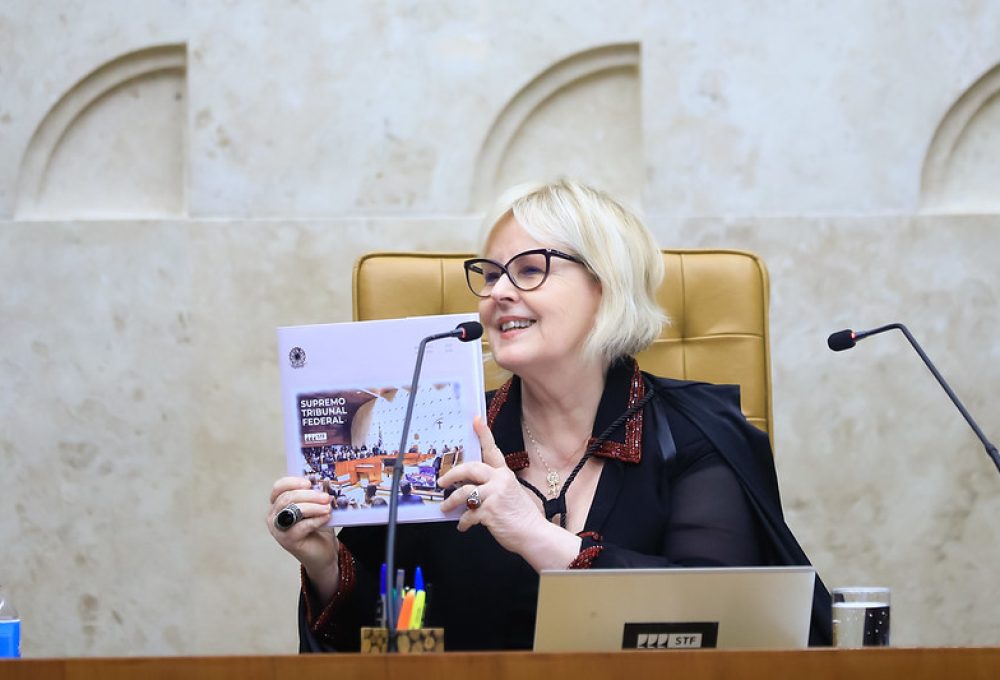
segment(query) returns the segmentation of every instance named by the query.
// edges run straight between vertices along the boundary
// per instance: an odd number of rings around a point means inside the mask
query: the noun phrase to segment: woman
[[[466,508],[457,524],[402,525],[398,532],[398,560],[409,573],[419,564],[434,589],[425,625],[445,627],[447,649],[528,649],[532,646],[539,570],[554,568],[737,566],[809,563],[783,521],[768,437],[747,423],[740,412],[737,389],[664,379],[642,374],[632,356],[655,340],[665,319],[654,298],[663,275],[662,257],[650,233],[635,216],[606,194],[564,179],[551,185],[520,186],[503,195],[488,220],[483,256],[465,263],[470,290],[480,297],[479,311],[496,363],[514,374],[511,380],[488,397],[487,419],[473,424],[483,451],[482,461],[458,465],[439,478],[440,486],[454,489],[441,509]],[[361,625],[373,625],[385,536],[384,527],[350,527],[337,538],[329,528],[329,498],[299,478],[282,478],[273,487],[267,525],[278,542],[303,564],[299,647],[304,651],[357,650]],[[818,582],[810,639],[812,644],[830,644],[829,594]],[[275,515],[292,502],[300,507],[305,518],[284,532],[273,526]]]

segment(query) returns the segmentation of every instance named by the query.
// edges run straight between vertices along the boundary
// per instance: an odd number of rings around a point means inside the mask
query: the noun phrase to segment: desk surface
[[[881,678],[901,677],[910,680],[949,678],[1000,678],[1000,647],[984,648],[898,648],[851,650],[818,649],[798,651],[639,651],[579,654],[491,653],[461,653],[401,656],[343,654],[337,655],[268,656],[27,659],[0,662],[0,677],[4,680],[156,680],[172,678],[187,680],[286,680],[305,677],[364,678],[368,680],[396,678],[469,678],[477,680],[519,680],[543,676],[547,680],[584,680],[590,678],[645,678],[667,673],[687,679],[731,677],[770,679]]]

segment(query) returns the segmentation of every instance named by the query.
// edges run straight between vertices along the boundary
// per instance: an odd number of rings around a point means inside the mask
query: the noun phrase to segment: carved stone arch
[[[921,208],[923,212],[946,213],[1000,213],[1000,65],[996,65],[971,85],[953,104],[937,128],[924,161],[921,183]]]
[[[643,170],[639,86],[640,47],[636,42],[602,46],[574,54],[549,67],[517,92],[498,115],[485,138],[476,163],[471,192],[471,209],[481,210],[514,180],[530,179],[505,170],[512,165],[512,157],[519,156],[523,159],[522,167],[531,169],[531,179],[551,179],[554,173],[580,174],[582,179],[594,182],[630,199],[638,200]],[[552,152],[559,147],[560,135],[564,143],[561,154]]]
[[[16,211],[17,218],[145,217],[184,214],[186,154],[184,148],[186,121],[186,44],[168,44],[141,49],[121,56],[97,68],[71,87],[51,108],[36,129],[28,145],[20,166]]]

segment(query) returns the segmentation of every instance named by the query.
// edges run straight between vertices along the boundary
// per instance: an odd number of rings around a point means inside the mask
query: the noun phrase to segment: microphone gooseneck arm
[[[935,366],[905,325],[900,323],[893,323],[866,331],[856,332],[849,330],[840,331],[831,335],[828,339],[828,346],[835,351],[840,351],[851,348],[861,339],[890,330],[896,329],[900,330],[918,354],[932,374],[970,426],[985,448],[987,454],[991,459],[1000,473],[1000,456],[996,446],[990,442]]]
[[[421,340],[418,349],[403,425],[401,440],[394,462],[390,492],[386,538],[386,583],[387,607],[386,617],[388,638],[387,643],[387,652],[397,652],[396,637],[396,601],[403,595],[394,591],[395,579],[395,552],[398,521],[399,489],[400,489],[405,451],[425,349],[429,342],[447,338],[456,338],[463,342],[475,340],[482,336],[483,326],[477,322],[465,322],[450,331],[429,336]]]

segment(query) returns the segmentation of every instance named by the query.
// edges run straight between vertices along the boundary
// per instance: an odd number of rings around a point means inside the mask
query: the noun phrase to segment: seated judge
[[[409,482],[403,481],[400,486],[399,504],[423,504],[425,499],[413,493],[412,488],[412,484]]]
[[[444,627],[447,650],[531,649],[541,569],[664,568],[809,564],[783,519],[769,439],[741,415],[738,388],[657,377],[641,372],[633,356],[653,342],[666,320],[654,297],[663,276],[662,256],[651,234],[634,214],[604,192],[567,180],[516,187],[501,197],[488,217],[481,257],[464,262],[470,291],[479,298],[479,311],[496,363],[513,374],[509,381],[487,397],[487,418],[473,423],[482,448],[482,462],[463,462],[440,477],[440,486],[453,489],[441,509],[463,509],[460,521],[400,525],[396,564],[411,574],[418,564],[433,587],[425,626]],[[301,563],[300,651],[359,650],[359,627],[375,624],[380,565],[384,561],[385,527],[347,527],[337,536],[330,526],[330,498],[296,477],[278,479],[272,490],[267,524],[276,541]],[[823,584],[817,583],[810,643],[830,643],[830,602]],[[286,531],[276,529],[273,518],[290,503],[299,506],[304,518]]]

